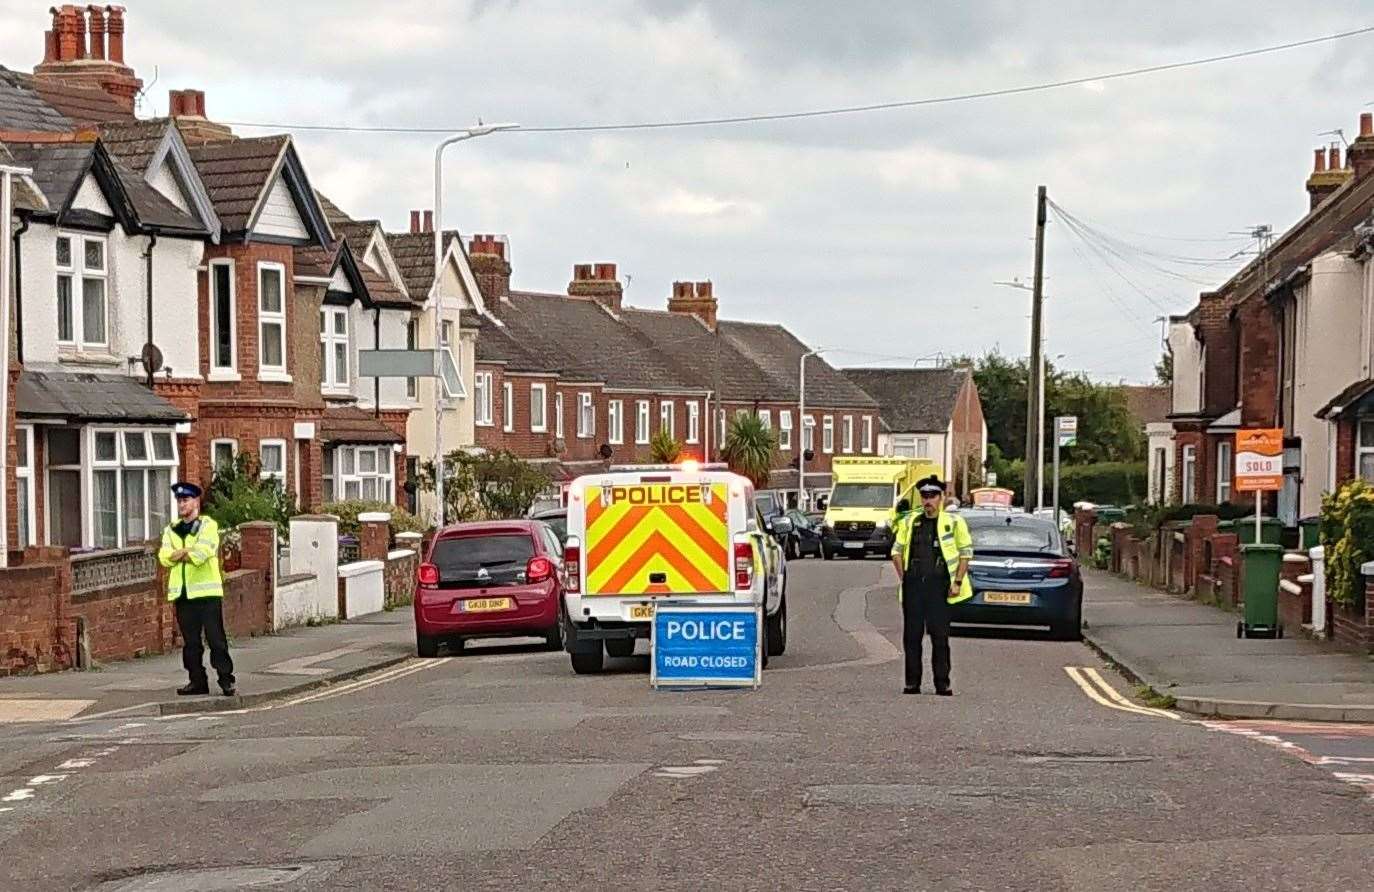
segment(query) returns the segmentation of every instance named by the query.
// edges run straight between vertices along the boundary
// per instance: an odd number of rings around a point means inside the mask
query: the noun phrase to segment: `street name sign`
[[[1235,432],[1235,451],[1234,488],[1237,492],[1256,492],[1281,490],[1283,483],[1283,431],[1279,429],[1246,429]]]
[[[760,610],[754,605],[704,607],[670,604],[661,601],[656,604],[652,630],[651,684],[655,687],[757,687],[760,682]]]
[[[1077,436],[1078,420],[1076,416],[1057,416],[1055,420],[1058,445],[1062,447],[1075,445]]]

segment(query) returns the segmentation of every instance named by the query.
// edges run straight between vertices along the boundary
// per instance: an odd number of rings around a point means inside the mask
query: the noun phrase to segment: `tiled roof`
[[[116,375],[32,371],[26,369],[20,374],[16,396],[17,411],[20,417],[108,422],[159,422],[168,424],[188,420],[187,414],[132,378]]]
[[[100,138],[112,154],[138,173],[145,174],[155,152],[163,140],[170,123],[166,118],[109,123],[99,128]]]
[[[878,401],[881,419],[888,430],[901,433],[942,433],[946,431],[954,413],[955,401],[968,374],[965,369],[943,368],[871,368],[842,370],[846,378]],[[808,400],[811,385],[808,379]]]
[[[221,140],[189,145],[189,151],[226,232],[236,232],[246,230],[260,197],[269,184],[268,180],[289,137],[283,134],[265,137]]]
[[[720,392],[722,400],[747,402],[767,400],[777,396],[777,389],[761,369],[739,351],[733,342],[711,331],[694,316],[664,311],[625,307],[619,315],[625,322],[654,344],[680,369],[685,380],[700,388]]]
[[[410,299],[387,276],[374,270],[362,262],[359,257],[358,267],[373,303],[388,307],[409,309],[415,307]]]
[[[478,319],[478,335],[476,341],[476,358],[477,362],[504,363],[508,371],[517,372],[552,372],[551,364],[526,348],[504,327],[484,315]]]
[[[74,86],[54,82],[46,78],[28,76],[32,89],[46,102],[60,113],[78,124],[99,124],[109,122],[134,120],[133,113],[100,88]]]
[[[205,227],[199,220],[179,208],[145,181],[140,175],[132,170],[119,159],[114,157],[113,164],[126,193],[134,208],[140,222],[145,225],[163,228],[176,228],[205,233]]]
[[[46,208],[47,204],[43,195],[30,186],[30,177],[15,177],[13,181],[14,194],[13,201],[16,208],[31,210],[41,210]],[[6,144],[0,142],[0,163],[14,164],[17,160]]]
[[[1172,409],[1172,389],[1170,385],[1154,385],[1136,386],[1126,385],[1119,388],[1125,398],[1129,413],[1139,426],[1166,421]]]
[[[721,320],[718,327],[721,333],[746,357],[753,361],[772,382],[774,399],[791,401],[799,398],[798,379],[801,357],[810,349],[783,326],[772,324]],[[820,407],[877,407],[874,399],[819,357],[812,357],[807,360],[807,405]]]
[[[612,316],[595,301],[558,294],[512,291],[509,301],[501,304],[498,313],[518,342],[545,360],[566,380],[599,381],[613,388],[676,390],[706,390],[665,356],[661,346]]]
[[[321,441],[329,443],[403,443],[404,439],[395,432],[372,413],[354,406],[325,408],[321,419],[319,431]]]
[[[28,132],[70,132],[75,129],[75,124],[32,89],[32,77],[0,66],[0,130]]]
[[[408,292],[414,301],[422,304],[427,298],[434,280],[434,233],[386,233],[386,240]],[[444,247],[446,251],[454,239],[462,239],[457,231],[449,230],[444,232]]]
[[[337,247],[323,247],[316,245],[294,246],[293,251],[293,271],[295,276],[302,276],[318,278],[327,278],[332,275],[337,254]]]

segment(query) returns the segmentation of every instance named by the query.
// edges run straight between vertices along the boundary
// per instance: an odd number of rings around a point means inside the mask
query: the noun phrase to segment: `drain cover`
[[[284,886],[308,878],[313,883],[323,879],[337,867],[337,862],[320,862],[308,864],[226,867],[165,871],[108,881],[96,888],[101,892],[224,892],[228,890],[255,889]]]

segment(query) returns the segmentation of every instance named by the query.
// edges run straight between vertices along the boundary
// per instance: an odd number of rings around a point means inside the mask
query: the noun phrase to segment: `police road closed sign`
[[[1277,491],[1283,487],[1283,431],[1279,429],[1248,429],[1235,432],[1235,459],[1234,488],[1239,492]]]
[[[728,607],[673,607],[660,603],[655,612],[653,628],[651,683],[656,686],[756,686],[759,682],[759,625],[757,608],[752,606]]]

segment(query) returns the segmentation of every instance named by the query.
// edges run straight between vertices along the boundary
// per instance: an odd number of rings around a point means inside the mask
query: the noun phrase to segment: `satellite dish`
[[[609,460],[613,454],[613,450],[611,446],[603,443],[599,448],[598,453],[602,459]]]
[[[163,353],[154,343],[148,342],[142,349],[140,356],[142,367],[147,375],[152,376],[162,369],[164,361]]]

